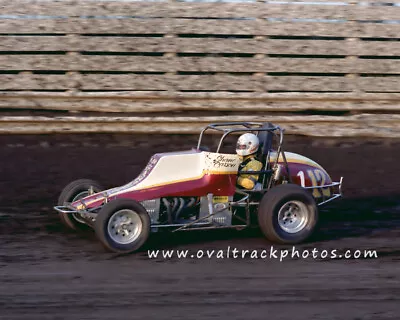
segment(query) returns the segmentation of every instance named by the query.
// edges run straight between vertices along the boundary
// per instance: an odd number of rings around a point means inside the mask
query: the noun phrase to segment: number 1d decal
[[[304,187],[305,187],[305,176],[303,171],[299,171],[297,175],[298,176],[300,177],[301,186]]]
[[[322,170],[318,169],[310,170],[312,169],[306,171],[309,178],[311,181],[313,187],[324,186],[326,180],[326,176]],[[329,188],[321,188],[322,192],[322,195],[321,195],[320,189],[315,188],[312,193],[315,198],[319,198],[323,195],[328,197],[332,194],[331,193]],[[298,176],[300,177],[300,182],[302,187],[306,187],[305,182],[305,176],[304,171],[299,171],[297,175]]]

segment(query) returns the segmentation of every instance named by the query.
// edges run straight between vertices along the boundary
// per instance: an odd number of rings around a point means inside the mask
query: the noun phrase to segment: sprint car
[[[170,231],[169,232],[229,228],[241,230],[252,226],[258,226],[267,239],[275,243],[294,244],[305,241],[316,229],[318,218],[318,207],[342,196],[342,177],[339,182],[333,182],[324,168],[309,158],[283,150],[284,129],[270,123],[237,122],[229,123],[208,124],[200,133],[197,147],[179,152],[158,153],[152,156],[145,168],[134,180],[121,186],[105,190],[97,182],[87,179],[76,180],[67,185],[60,194],[57,206],[54,207],[65,225],[75,230],[85,226],[92,227],[101,243],[111,251],[123,253],[136,251],[142,247],[152,232]],[[259,179],[254,190],[239,189],[236,184],[240,159],[236,153],[222,153],[221,149],[228,136],[251,131],[258,136],[260,144],[256,157],[264,166],[258,173]],[[205,134],[212,132],[220,134],[219,144],[214,152],[201,146]]]

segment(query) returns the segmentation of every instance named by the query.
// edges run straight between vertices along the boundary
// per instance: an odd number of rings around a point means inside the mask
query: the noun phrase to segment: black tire
[[[98,238],[107,249],[119,253],[128,253],[136,251],[142,247],[147,240],[150,234],[150,218],[146,210],[141,204],[134,200],[126,199],[116,199],[103,206],[97,216],[94,226],[95,231]],[[130,220],[117,226],[117,222],[114,225],[113,221],[118,221],[118,215],[121,214],[121,219],[125,218],[124,213],[129,216],[131,214]],[[125,230],[128,234],[127,237],[123,239]],[[116,241],[117,237],[122,241]],[[128,241],[125,243],[121,242],[123,241]],[[128,238],[132,236],[131,240]]]
[[[316,203],[310,192],[295,184],[284,184],[274,187],[265,194],[260,203],[258,211],[258,222],[261,230],[267,239],[275,243],[288,244],[296,244],[305,241],[315,231],[318,221],[318,212]]]
[[[72,182],[67,185],[62,191],[59,197],[58,201],[58,205],[61,206],[84,197],[85,196],[89,194],[88,193],[85,195],[85,191],[88,191],[91,187],[95,193],[99,192],[105,189],[99,184],[95,181],[88,179],[80,179]],[[64,225],[71,229],[76,230],[81,230],[87,228],[87,225],[77,215],[73,214],[67,214],[59,213],[59,216]]]

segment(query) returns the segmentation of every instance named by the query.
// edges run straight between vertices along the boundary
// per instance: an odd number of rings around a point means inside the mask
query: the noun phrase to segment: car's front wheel
[[[95,181],[88,179],[80,179],[72,182],[67,185],[62,191],[59,197],[58,202],[58,206],[63,206],[83,198],[87,196],[92,192],[96,193],[104,190],[100,184]],[[82,218],[78,213],[68,214],[63,213],[59,213],[60,218],[64,225],[71,229],[76,230],[82,229],[83,227],[87,226],[85,222]]]
[[[273,188],[264,195],[259,206],[258,215],[259,226],[266,238],[274,242],[286,244],[295,244],[304,241],[309,238],[316,228],[318,220],[318,210],[314,199],[308,191],[297,185],[291,184],[279,185]]]
[[[136,201],[128,199],[116,199],[104,205],[98,214],[94,225],[96,234],[99,239],[106,248],[112,251],[120,253],[126,253],[133,252],[141,248],[148,238],[150,233],[150,218],[146,210],[141,204]]]

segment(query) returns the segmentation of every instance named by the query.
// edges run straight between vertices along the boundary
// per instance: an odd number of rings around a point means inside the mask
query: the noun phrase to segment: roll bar
[[[197,149],[200,149],[201,143],[204,133],[208,130],[212,130],[217,131],[223,133],[217,148],[216,153],[219,153],[223,142],[228,135],[233,133],[248,132],[257,132],[257,134],[260,132],[266,131],[270,132],[279,138],[279,144],[277,148],[277,156],[275,161],[272,165],[271,168],[275,169],[278,164],[280,156],[282,155],[284,166],[288,174],[289,182],[292,182],[290,171],[286,157],[283,151],[283,143],[284,129],[279,126],[273,125],[266,127],[265,124],[267,123],[255,122],[227,122],[223,123],[218,123],[210,124],[203,128],[200,134],[198,142]],[[263,170],[262,174],[269,174],[271,170],[267,170],[264,172]],[[269,179],[268,188],[272,182],[272,179]]]
[[[219,153],[223,142],[228,135],[233,133],[248,132],[257,132],[268,131],[274,133],[275,135],[279,135],[279,146],[281,146],[283,142],[283,137],[284,129],[278,126],[274,126],[266,128],[263,128],[264,123],[256,122],[227,122],[225,123],[218,123],[210,124],[203,128],[200,134],[197,146],[197,149],[200,149],[201,144],[204,133],[208,130],[213,130],[218,131],[223,133],[217,148],[216,153]],[[277,130],[278,134],[274,132]]]

